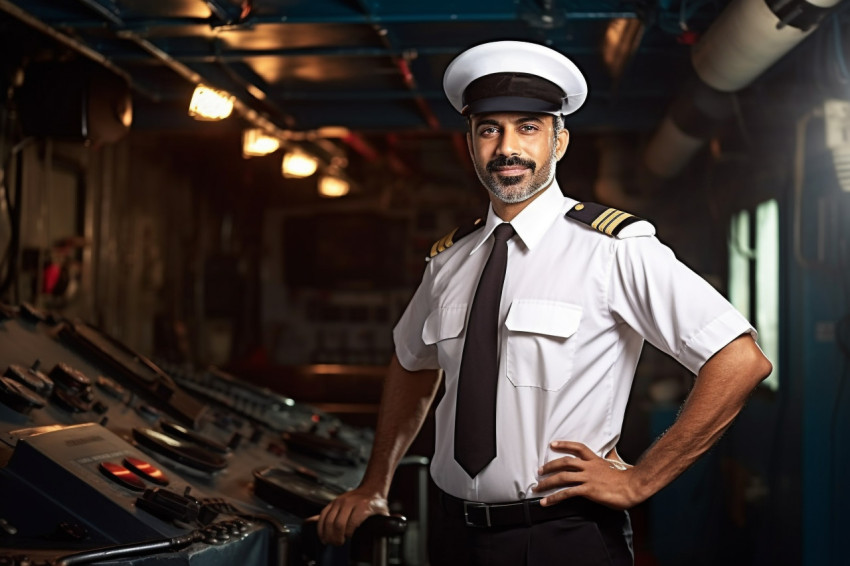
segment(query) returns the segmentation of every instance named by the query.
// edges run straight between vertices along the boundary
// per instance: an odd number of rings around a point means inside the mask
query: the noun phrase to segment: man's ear
[[[471,157],[474,162],[475,158],[475,153],[471,134],[468,130],[466,134],[466,139],[469,152]]]
[[[565,155],[567,148],[569,144],[569,131],[563,128],[559,133],[556,142],[556,152],[557,160],[559,160]]]

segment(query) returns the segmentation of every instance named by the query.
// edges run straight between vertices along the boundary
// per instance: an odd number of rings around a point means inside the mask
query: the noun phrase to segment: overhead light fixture
[[[345,179],[335,174],[331,173],[321,177],[318,184],[318,191],[321,196],[331,198],[337,198],[348,194],[350,187],[350,183]]]
[[[225,91],[220,91],[209,87],[199,83],[196,87],[190,102],[189,115],[200,120],[221,120],[228,117],[232,112],[234,105],[234,97]]]
[[[281,166],[283,176],[287,178],[305,178],[315,173],[318,167],[318,158],[296,147],[294,147],[286,151]]]
[[[283,138],[287,140],[300,141],[330,138],[345,138],[349,136],[351,132],[348,128],[341,126],[325,126],[314,130],[303,130],[299,131],[293,130],[287,130],[283,132]]]
[[[348,128],[340,126],[324,126],[326,127],[321,127],[316,130],[316,135],[321,138],[345,138],[349,136],[351,132]]]
[[[274,152],[279,148],[281,143],[279,139],[273,136],[268,135],[265,131],[259,128],[251,128],[243,131],[243,156],[246,157],[264,156]]]

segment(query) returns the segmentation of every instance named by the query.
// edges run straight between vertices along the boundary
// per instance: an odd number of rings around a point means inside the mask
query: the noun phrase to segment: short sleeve
[[[652,236],[616,241],[608,293],[609,309],[613,315],[628,325],[653,345],[672,356],[696,375],[704,363],[716,353],[740,335],[747,333],[756,338],[756,329],[718,291],[676,258],[672,251]]]
[[[426,267],[423,279],[393,330],[393,336],[396,355],[402,367],[409,371],[414,371],[439,368],[437,349],[434,344],[426,345],[422,337],[423,329],[427,318],[431,311],[431,305],[433,274],[433,262],[429,262]]]

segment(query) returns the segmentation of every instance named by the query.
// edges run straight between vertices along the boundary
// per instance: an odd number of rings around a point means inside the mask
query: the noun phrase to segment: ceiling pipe
[[[204,77],[190,68],[176,60],[163,50],[148,40],[129,30],[121,30],[115,33],[117,37],[131,41],[157,59],[170,69],[192,84],[206,83]],[[247,104],[240,97],[234,96],[234,109],[247,121],[253,125],[262,129],[270,135],[281,138],[285,137],[285,131],[270,119]]]
[[[647,146],[644,155],[644,164],[651,175],[661,179],[670,179],[678,175],[732,111],[731,94],[747,86],[815,30],[822,19],[840,0],[734,0],[726,8],[693,48],[691,59],[696,78],[677,95],[667,114]]]
[[[692,61],[694,69],[706,84],[719,91],[732,92],[743,89],[814,31],[822,19],[840,0],[735,0],[718,18],[693,48]]]
[[[8,0],[0,0],[0,9],[27,25],[33,28],[83,56],[99,64],[125,80],[131,85],[134,90],[153,100],[158,100],[157,94],[144,88],[132,79],[128,73],[116,65],[109,59],[100,53],[77,40],[56,30]]]
[[[8,0],[0,0],[0,9],[28,25],[108,69],[128,81],[134,90],[155,101],[160,99],[159,95],[144,88],[132,79],[130,75],[102,54],[80,41],[58,31]],[[203,83],[203,77],[159,48],[154,44],[137,33],[126,29],[116,30],[116,36],[130,41],[163,63],[169,68],[193,84]],[[274,122],[248,105],[237,96],[234,102],[234,107],[245,120],[257,127],[261,128],[271,135],[284,138],[286,132]],[[79,0],[82,4],[94,10],[114,25],[123,25],[122,20],[115,14],[109,12],[95,0]]]
[[[407,51],[401,56],[393,54],[396,50],[391,39],[389,29],[381,24],[381,17],[376,14],[377,3],[372,0],[358,0],[358,4],[378,37],[380,43],[391,55],[391,60],[397,68],[406,87],[413,95],[413,99],[429,128],[433,130],[439,130],[440,124],[428,102],[421,93],[408,61],[413,59],[417,56],[415,51]]]
[[[119,14],[112,13],[96,0],[77,0],[81,4],[94,11],[116,28],[115,33],[116,37],[130,41],[147,53],[157,59],[170,69],[194,85],[205,82],[204,77],[176,59],[137,32],[127,28]],[[7,0],[0,0],[0,8],[47,34],[60,40],[84,55],[98,62],[122,76],[129,77],[127,73],[113,64],[110,60],[81,42],[58,32],[54,28],[16,6]],[[284,135],[284,130],[273,120],[253,108],[240,97],[234,96],[234,109],[248,122],[254,126],[262,129],[272,136],[279,137]],[[134,89],[144,92],[137,84],[130,82]],[[152,100],[159,100],[159,96],[151,93]],[[282,116],[283,121],[288,122],[288,116]],[[287,127],[292,125],[287,123]]]
[[[288,24],[370,24],[393,25],[443,23],[447,21],[462,23],[514,23],[517,17],[516,10],[499,12],[493,11],[475,13],[445,12],[433,12],[423,13],[420,9],[419,13],[375,14],[329,14],[325,15],[311,14],[273,13],[251,13],[244,18],[240,17],[238,25],[247,27],[263,25]],[[221,28],[217,17],[176,16],[167,18],[148,18],[142,21],[130,23],[142,29],[186,27],[203,25]],[[637,12],[625,10],[588,10],[586,11],[569,11],[568,16],[571,21],[598,21],[616,18],[638,18]],[[75,18],[64,19],[57,16],[48,24],[63,28],[103,28],[103,21]]]

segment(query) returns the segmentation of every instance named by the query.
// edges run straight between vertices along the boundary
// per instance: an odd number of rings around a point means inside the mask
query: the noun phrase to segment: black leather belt
[[[467,526],[484,528],[491,527],[509,527],[534,524],[546,521],[571,517],[594,521],[604,507],[583,498],[571,498],[551,506],[543,507],[539,498],[506,503],[496,503],[490,504],[463,500],[443,492],[441,497],[444,510],[450,515],[462,519]]]

